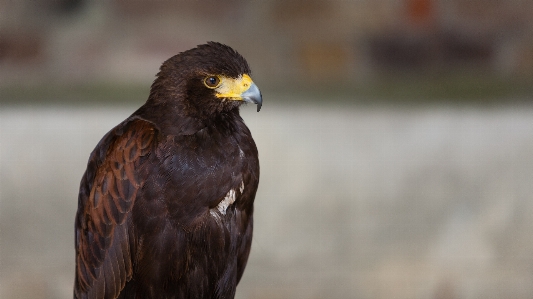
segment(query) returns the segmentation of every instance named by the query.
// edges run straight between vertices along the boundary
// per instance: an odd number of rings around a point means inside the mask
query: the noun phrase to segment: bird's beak
[[[244,101],[258,105],[257,106],[257,112],[259,112],[261,108],[262,104],[262,97],[261,93],[256,84],[252,82],[251,86],[244,92],[241,95],[241,97]]]
[[[260,91],[257,86],[252,80],[249,75],[245,74],[236,79],[221,77],[221,82],[220,86],[216,88],[216,97],[221,98],[232,100],[238,100],[256,104],[258,113],[260,111],[262,104],[262,96]]]

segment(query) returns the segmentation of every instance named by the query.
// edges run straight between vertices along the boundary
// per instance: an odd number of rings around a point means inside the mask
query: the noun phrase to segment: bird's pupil
[[[211,88],[216,88],[220,82],[220,79],[216,76],[213,76],[205,78],[204,84],[208,87]]]

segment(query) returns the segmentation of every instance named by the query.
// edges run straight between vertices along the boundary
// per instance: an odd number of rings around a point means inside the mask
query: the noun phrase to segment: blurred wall
[[[358,82],[363,78],[369,80],[384,71],[409,70],[416,72],[445,71],[458,72],[468,70],[493,73],[503,76],[533,74],[533,2],[525,0],[309,0],[215,1],[153,1],[119,0],[106,1],[64,0],[20,1],[0,0],[0,84],[60,81],[127,81],[152,79],[162,61],[177,53],[209,40],[230,44],[247,57],[260,81],[275,84],[289,84],[293,82]]]
[[[530,197],[533,192],[533,111],[532,107],[496,109],[461,109],[454,107],[423,109],[381,109],[346,106],[289,105],[267,102],[259,114],[253,107],[244,107],[241,112],[257,143],[261,162],[261,180],[255,203],[253,244],[249,262],[237,292],[237,299],[392,299],[530,299],[533,292],[533,202]],[[45,299],[72,298],[74,271],[74,221],[79,183],[90,153],[103,134],[135,110],[135,106],[115,107],[15,107],[0,108],[0,299]]]

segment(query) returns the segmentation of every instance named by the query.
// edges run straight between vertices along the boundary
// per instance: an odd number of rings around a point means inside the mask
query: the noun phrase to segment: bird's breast
[[[245,173],[245,154],[239,145],[230,139],[220,139],[200,140],[193,138],[183,138],[179,140],[175,138],[168,138],[168,140],[159,147],[154,158],[160,166],[158,175],[151,175],[148,179],[151,184],[145,185],[146,191],[156,194],[162,199],[165,204],[164,210],[179,223],[194,222],[196,218],[207,215],[224,217],[230,208],[239,202],[246,187]]]

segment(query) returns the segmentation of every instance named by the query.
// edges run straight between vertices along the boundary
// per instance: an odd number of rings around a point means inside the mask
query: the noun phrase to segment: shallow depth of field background
[[[210,40],[228,43],[246,57],[253,70],[252,77],[261,89],[265,100],[260,114],[248,105],[240,110],[258,145],[261,165],[261,180],[255,206],[255,232],[251,256],[236,298],[330,298],[393,299],[531,298],[533,291],[533,36],[533,2],[524,0],[314,0],[210,1],[66,0],[18,1],[0,0],[0,298],[71,298],[74,274],[73,224],[79,185],[89,154],[102,136],[144,103],[158,67],[168,57]]]

